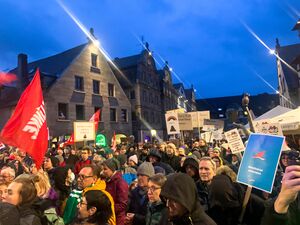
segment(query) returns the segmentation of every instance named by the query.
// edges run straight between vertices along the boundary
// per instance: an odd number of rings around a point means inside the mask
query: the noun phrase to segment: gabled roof
[[[137,54],[139,55],[127,56],[129,57],[118,58],[118,57],[113,60],[113,62],[117,65],[119,69],[122,69],[130,67],[137,66],[138,63],[141,57],[141,54]]]
[[[35,61],[28,63],[28,72],[29,76],[33,74],[35,72],[36,68],[39,68],[41,72],[42,73],[40,74],[45,76],[46,87],[49,87],[54,81],[56,79],[61,76],[64,71],[70,66],[73,61],[82,51],[88,44],[86,43],[70,49],[61,53],[45,58]],[[16,74],[17,74],[17,70],[18,68],[17,67],[12,70],[9,72]]]
[[[174,88],[178,90],[179,89],[182,87],[184,90],[184,85],[181,83],[175,83],[177,84],[173,84]]]
[[[294,60],[300,55],[300,44],[292,44],[294,45],[282,46],[277,47],[277,51],[279,56],[285,61],[289,64],[291,65]],[[281,61],[282,68],[288,87],[294,89],[299,87],[298,77],[296,73],[289,68],[284,64]]]
[[[193,89],[191,88],[189,89],[184,89],[185,94],[187,98],[191,100],[192,98]]]

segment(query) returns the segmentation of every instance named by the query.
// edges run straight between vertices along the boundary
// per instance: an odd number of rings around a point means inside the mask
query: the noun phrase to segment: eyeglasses
[[[80,201],[79,204],[80,208],[82,205],[88,205],[88,204],[82,201]]]
[[[78,179],[84,180],[84,179],[93,177],[93,175],[89,176],[83,175],[84,174],[79,174],[78,177]]]
[[[161,189],[161,187],[157,187],[153,186],[152,187],[148,187],[148,191],[152,192],[152,193],[157,190]]]

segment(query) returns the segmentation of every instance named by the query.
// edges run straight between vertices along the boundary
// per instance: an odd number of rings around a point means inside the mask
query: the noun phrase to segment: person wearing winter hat
[[[125,223],[126,211],[128,200],[128,186],[126,182],[122,177],[122,173],[118,171],[120,166],[118,160],[114,159],[116,158],[106,159],[102,164],[103,166],[103,175],[105,176],[106,180],[106,191],[110,193],[113,198],[115,205],[114,204],[115,207],[116,221],[118,225],[124,225]]]
[[[155,173],[152,163],[148,162],[144,162],[139,166],[137,171],[138,179],[138,186],[130,192],[130,201],[127,213],[126,219],[126,223],[136,225],[141,224],[145,224],[145,219],[147,211],[148,199],[147,193],[148,187],[149,177],[152,177]]]
[[[159,151],[160,150],[155,149],[151,149],[148,156],[148,161],[152,163],[153,167],[154,167],[158,166],[163,168],[165,171],[167,175],[171,173],[175,173],[174,172],[173,168],[169,165],[163,162],[161,162],[161,155]]]
[[[138,162],[138,158],[136,154],[135,154],[131,156],[130,156],[128,160],[128,165],[132,167],[137,169]]]

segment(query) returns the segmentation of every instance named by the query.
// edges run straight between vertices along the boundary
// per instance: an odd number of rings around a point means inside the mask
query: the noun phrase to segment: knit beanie
[[[148,162],[144,162],[138,167],[137,172],[137,174],[140,175],[144,175],[150,177],[154,175],[155,173],[154,168],[152,164],[153,163]]]
[[[118,160],[114,158],[110,158],[112,159],[108,159],[103,162],[103,165],[105,165],[114,172],[114,171],[118,170],[120,165],[119,164]]]
[[[133,155],[129,157],[129,161],[132,161],[136,164],[138,164],[138,160],[137,155]]]

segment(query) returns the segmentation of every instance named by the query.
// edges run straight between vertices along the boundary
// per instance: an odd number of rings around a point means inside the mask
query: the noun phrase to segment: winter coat
[[[180,157],[174,155],[170,156],[166,154],[165,153],[162,157],[162,162],[163,162],[170,165],[175,171],[180,171]]]
[[[29,207],[25,207],[25,206],[23,207],[19,207],[20,219],[20,225],[42,225],[41,222],[41,221],[36,211],[33,209]]]
[[[192,178],[186,174],[182,173],[174,173],[176,174],[169,175],[166,182],[162,188],[161,194],[164,198],[173,200],[179,203],[187,210],[186,214],[180,217],[174,218],[169,218],[174,225],[217,225],[204,211],[198,200],[198,195],[196,186]]]
[[[125,180],[122,178],[122,174],[119,172],[115,172],[110,179],[106,181],[106,191],[109,192],[114,200],[115,205],[115,209],[116,219],[117,225],[123,225],[125,221],[126,215],[126,211],[128,200],[128,186]]]
[[[113,198],[111,194],[107,191],[106,190],[106,186],[107,188],[106,182],[100,179],[98,179],[96,183],[92,186],[88,187],[83,190],[83,195],[88,191],[95,190],[99,190],[103,192],[109,199],[111,204],[112,214],[111,218],[109,220],[109,224],[112,225],[116,225],[116,220],[115,207],[115,203]]]
[[[293,201],[290,205],[286,214],[279,214],[275,212],[274,207],[274,200],[269,202],[268,203],[262,220],[261,225],[270,225],[268,224],[277,225],[299,225],[300,223],[300,199],[299,194],[297,198],[294,202]]]
[[[242,209],[242,205],[245,193],[245,188],[238,183],[230,181],[232,180],[226,175],[221,174],[214,177],[209,187],[209,207],[208,214],[215,220],[218,225],[235,225],[239,224],[238,219]],[[260,224],[264,211],[264,201],[260,198],[251,193],[244,216],[243,220],[243,224],[251,225],[255,225]]]
[[[147,191],[138,186],[130,192],[129,197],[129,204],[128,211],[129,213],[133,213],[135,214],[133,218],[133,225],[144,225],[145,223],[145,219],[147,212],[148,200]]]
[[[151,203],[148,204],[148,207],[146,217],[146,225],[167,225],[168,223],[168,211],[164,203],[160,201],[159,202]]]
[[[81,160],[76,162],[74,172],[77,176],[78,175],[82,167],[86,165],[90,165],[91,164],[91,160],[87,159],[86,161]]]

